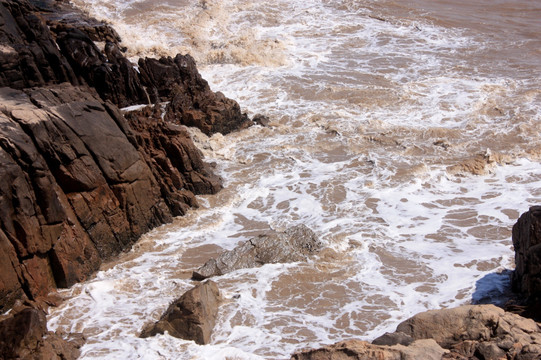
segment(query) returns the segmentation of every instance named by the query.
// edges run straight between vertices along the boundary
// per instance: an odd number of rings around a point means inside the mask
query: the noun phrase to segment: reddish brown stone
[[[173,302],[158,322],[144,329],[140,336],[144,338],[158,334],[162,334],[166,331],[172,336],[188,340],[192,340],[201,345],[210,343],[210,338],[217,316],[220,299],[220,295],[217,285],[211,281],[207,281],[196,286],[182,295],[179,299]]]
[[[3,313],[14,304],[16,300],[21,298],[25,295],[20,280],[22,277],[20,271],[19,262],[17,258],[15,250],[3,231],[0,228],[0,254],[2,254],[0,257],[0,300],[0,313]]]
[[[39,360],[54,359],[75,360],[80,354],[79,348],[83,345],[84,339],[79,335],[76,340],[74,335],[70,341],[65,340],[58,334],[52,333],[47,330],[45,313],[40,309],[36,308],[34,304],[28,305],[16,305],[8,316],[0,316],[0,358],[7,360],[15,359],[26,360]]]
[[[173,101],[166,119],[180,123],[181,118],[199,119],[185,123],[199,126],[208,133],[219,131],[228,132],[251,124],[235,102],[211,91],[196,69],[194,60],[188,56],[141,61],[141,73],[123,56],[118,35],[109,26],[93,21],[77,21],[80,14],[66,3],[54,1],[0,0],[0,138],[0,240],[4,251],[0,266],[0,309],[9,308],[15,299],[24,295],[32,299],[43,296],[55,286],[67,286],[84,279],[99,267],[100,263],[130,246],[140,235],[197,205],[195,195],[215,193],[221,188],[221,180],[210,171],[184,128],[163,120],[158,106],[125,117],[115,104],[121,106],[150,101],[166,101],[173,96],[179,100]],[[98,49],[94,41],[107,41],[104,51]]]

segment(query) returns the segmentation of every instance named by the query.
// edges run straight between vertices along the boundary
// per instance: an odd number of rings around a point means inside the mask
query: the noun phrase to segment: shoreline
[[[41,12],[25,1],[17,2],[7,0],[2,2],[4,22],[4,36],[1,85],[3,101],[2,161],[7,171],[1,174],[6,185],[3,189],[2,246],[8,258],[4,260],[0,310],[5,311],[21,298],[36,300],[47,295],[50,289],[69,286],[84,279],[95,271],[101,262],[128,248],[143,234],[155,226],[172,221],[172,217],[184,214],[189,207],[197,207],[195,195],[215,193],[221,188],[221,181],[203,160],[183,125],[197,126],[206,134],[231,132],[252,124],[236,102],[212,91],[199,74],[190,55],[158,59],[139,59],[139,71],[123,56],[113,29],[98,22],[81,21],[78,28],[71,12],[69,23],[55,20],[46,21]],[[170,101],[163,112],[160,106],[122,114],[118,107],[139,104],[149,98],[154,102]],[[93,42],[100,40],[106,43],[104,54]],[[15,200],[24,198],[30,202],[23,204]],[[115,147],[108,146],[109,140],[114,141]]]
[[[130,248],[138,238],[152,228],[186,212],[189,207],[197,206],[194,194],[217,192],[221,182],[214,177],[184,130],[175,123],[180,118],[183,124],[190,126],[197,125],[208,134],[219,132],[226,133],[249,125],[249,121],[234,101],[211,92],[188,56],[158,60],[139,60],[149,79],[138,79],[115,40],[114,30],[107,26],[110,30],[96,31],[109,45],[100,56],[88,40],[92,37],[87,33],[82,44],[97,68],[107,62],[118,66],[124,77],[108,82],[99,77],[85,77],[77,72],[89,70],[80,65],[79,71],[74,70],[75,59],[60,61],[64,68],[50,70],[65,77],[47,82],[44,76],[16,90],[6,90],[1,94],[10,101],[3,105],[4,114],[12,114],[4,121],[20,126],[20,143],[32,144],[37,151],[29,152],[30,156],[42,161],[39,170],[47,171],[58,158],[70,159],[71,163],[56,163],[57,168],[73,166],[73,171],[50,170],[44,178],[47,184],[32,183],[31,167],[24,169],[22,177],[30,180],[29,192],[52,187],[58,195],[50,195],[43,201],[52,201],[45,206],[41,206],[39,193],[34,196],[37,222],[53,229],[49,236],[50,249],[34,240],[35,249],[26,249],[22,246],[13,250],[6,250],[4,254],[10,254],[12,263],[21,258],[26,270],[14,273],[17,279],[27,277],[27,283],[17,287],[3,304],[3,312],[21,293],[32,300],[47,299],[49,287],[66,286],[82,280],[94,273],[102,262]],[[103,161],[107,156],[107,146],[95,147],[102,133],[76,122],[67,115],[66,108],[85,114],[88,123],[105,114],[111,119],[104,126],[111,130],[110,137],[121,139],[123,154],[117,153],[114,157],[132,156],[125,164]],[[178,77],[186,76],[193,87],[203,86],[202,98],[222,107],[223,119],[233,119],[233,125],[208,122],[205,112],[194,112],[184,106],[184,86],[178,86]],[[54,144],[59,142],[57,137],[42,136],[49,131],[43,118],[33,118],[37,111],[49,118],[55,118],[55,131],[66,123],[75,134],[63,146],[82,142],[89,151],[79,153],[73,160],[67,151],[54,149]],[[147,108],[140,111],[122,115],[115,105],[131,105],[146,98],[157,100],[172,99],[164,116],[158,108]],[[101,244],[97,239],[103,238],[104,233],[92,234],[98,224],[106,224],[94,219],[123,216],[126,222],[123,228],[130,235],[122,235],[122,229],[111,229],[113,236]],[[107,201],[97,202],[99,210],[109,208],[90,221],[82,215],[94,213],[89,199],[95,200],[97,196],[79,198],[77,194],[91,192],[98,188],[109,193]],[[56,35],[55,42],[65,32],[73,36],[65,38],[67,45],[72,40],[79,40],[81,28],[60,22],[52,26]],[[144,205],[147,209],[138,213],[127,209],[140,202],[129,194],[140,191],[150,193],[155,202]],[[81,239],[83,246],[66,250],[67,255],[63,255],[59,249],[68,247],[72,238]],[[86,179],[81,179],[76,172],[88,167],[92,160],[99,171],[83,172]],[[52,204],[69,209],[65,215],[60,209],[56,214],[47,213]],[[150,183],[147,188],[125,189],[122,184],[132,184]],[[80,268],[73,270],[69,266],[79,261],[81,253],[87,256]],[[168,139],[161,147],[150,143],[159,136]],[[170,74],[159,79],[153,76],[165,67]],[[94,188],[88,179],[100,175],[99,186]],[[6,151],[12,157],[21,146],[17,144]],[[189,165],[174,162],[179,157],[190,159]],[[38,309],[55,300],[49,299],[37,304]],[[72,85],[55,83],[71,78]],[[114,212],[114,208],[124,209],[124,215]],[[186,175],[187,166],[197,170]],[[68,233],[69,226],[75,229],[76,234]],[[72,162],[84,158],[83,164]],[[54,240],[54,236],[59,232],[63,235]],[[14,139],[11,133],[3,139]],[[88,209],[80,209],[84,202]],[[10,247],[3,238],[3,246]],[[146,84],[137,86],[137,80]],[[173,143],[173,152],[167,149]],[[75,106],[81,99],[84,104]],[[11,241],[13,235],[4,237]],[[32,316],[40,317],[39,311]],[[48,158],[53,153],[56,157]]]

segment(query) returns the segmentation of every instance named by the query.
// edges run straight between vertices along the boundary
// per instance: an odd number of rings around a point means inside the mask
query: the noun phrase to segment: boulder
[[[350,359],[361,360],[417,360],[421,359],[426,360],[440,360],[446,351],[439,346],[434,340],[419,340],[414,342],[408,347],[402,345],[386,346],[375,345],[361,340],[348,340],[336,344],[323,347],[319,349],[301,351],[294,354],[291,358],[293,360],[346,360]]]
[[[395,333],[388,333],[374,340],[371,344],[358,340],[350,340],[313,350],[307,350],[296,353],[291,357],[296,360],[351,359],[459,359],[514,360],[541,359],[541,327],[534,321],[503,310],[493,305],[467,305],[455,308],[429,311],[418,314],[398,325]]]
[[[322,244],[318,239],[313,231],[301,224],[288,229],[283,232],[273,232],[269,234],[260,235],[247,241],[243,242],[232,250],[223,252],[215,259],[211,259],[192,274],[192,278],[196,280],[202,280],[208,277],[222,275],[235,270],[260,266],[264,264],[273,263],[286,263],[306,260],[308,256],[316,253],[321,249]]]
[[[536,359],[541,358],[541,327],[534,321],[506,311],[493,305],[467,305],[455,308],[429,311],[418,314],[398,325],[396,332],[404,334],[416,340],[423,339],[433,339],[442,347],[451,351],[444,357],[449,358],[510,359]]]
[[[538,321],[541,321],[541,206],[532,206],[527,213],[521,215],[517,222],[513,227],[512,236],[513,245],[515,250],[515,269],[513,273],[512,280],[513,290],[519,293],[523,299],[522,303],[526,305],[526,315],[534,318]]]
[[[80,354],[79,349],[85,341],[80,335],[69,341],[64,339],[60,334],[49,332],[46,325],[46,315],[44,311],[28,304],[19,304],[13,308],[9,314],[0,317],[0,358],[5,360],[12,359],[35,360],[62,359],[66,360],[77,359]]]
[[[188,340],[192,340],[201,345],[208,344],[215,324],[220,300],[220,296],[218,288],[216,284],[209,280],[196,286],[182,295],[179,299],[173,302],[162,316],[159,321],[145,328],[141,333],[140,337],[144,338],[167,332],[172,336]]]
[[[313,350],[304,350],[293,355],[292,359],[300,360],[371,359],[459,359],[514,360],[541,359],[541,327],[534,321],[503,310],[493,305],[466,305],[457,308],[427,311],[416,315],[399,324],[395,332],[386,334],[374,340],[371,344],[358,340],[350,340]]]

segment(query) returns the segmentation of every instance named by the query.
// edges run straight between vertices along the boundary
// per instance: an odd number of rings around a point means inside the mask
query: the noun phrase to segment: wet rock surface
[[[12,359],[38,360],[60,359],[69,360],[78,358],[80,354],[79,348],[84,344],[84,338],[79,334],[78,336],[72,335],[70,340],[66,340],[61,334],[54,333],[47,330],[46,319],[46,315],[44,311],[35,306],[35,304],[20,304],[15,306],[8,315],[0,316],[0,358],[5,360]]]
[[[502,358],[511,359],[536,359],[541,357],[541,327],[534,321],[503,310],[493,305],[470,305],[456,308],[430,311],[418,314],[402,323],[397,328],[397,332],[401,332],[415,339],[433,338],[440,346],[450,351],[444,358],[457,359],[465,358],[470,359],[498,359]]]
[[[186,212],[188,208],[198,206],[194,195],[216,193],[221,187],[221,180],[212,173],[181,124],[183,116],[180,112],[198,114],[199,123],[206,131],[232,131],[250,124],[236,102],[211,91],[198,72],[191,57],[179,55],[173,59],[143,59],[139,73],[123,54],[118,35],[110,26],[85,17],[65,1],[0,0],[0,220],[0,312],[8,310],[18,298],[38,299],[57,287],[66,287],[84,279],[99,268],[101,263],[129,247],[141,234]],[[116,106],[172,100],[173,91],[178,98],[183,90],[191,100],[163,115],[160,104],[125,114]]]
[[[513,227],[512,236],[513,244],[515,251],[515,269],[512,279],[513,290],[520,294],[519,307],[521,313],[525,316],[532,317],[537,321],[541,321],[541,206],[534,206],[521,216]]]
[[[493,305],[468,305],[457,308],[427,311],[416,315],[398,325],[395,333],[384,335],[374,340],[372,344],[357,340],[346,341],[319,349],[302,351],[293,355],[292,359],[393,359],[541,359],[541,327],[534,321],[503,310]]]
[[[250,126],[252,122],[242,112],[237,102],[211,90],[207,82],[201,77],[191,56],[178,54],[175,58],[167,57],[159,59],[146,58],[139,60],[138,68],[124,56],[118,34],[109,26],[87,18],[67,3],[54,1],[1,0],[0,5],[0,87],[7,86],[18,89],[69,82],[73,85],[87,85],[94,88],[102,99],[110,101],[120,107],[138,104],[153,104],[157,102],[171,101],[165,115],[167,120],[184,125],[200,127],[203,132],[210,134],[218,132],[225,133]]]
[[[365,341],[357,340],[348,340],[336,344],[323,347],[319,349],[307,350],[296,353],[290,358],[294,360],[371,360],[417,360],[421,359],[426,360],[440,360],[445,352],[434,340],[419,340],[406,347],[402,345],[384,346],[373,345]]]
[[[258,267],[270,263],[283,263],[301,261],[306,260],[308,256],[316,253],[322,248],[322,243],[319,241],[314,232],[304,225],[298,225],[281,232],[276,232],[259,236],[242,243],[232,250],[223,252],[215,259],[211,259],[192,274],[192,278],[196,280],[202,280],[209,277],[222,275],[235,270],[246,268]]]
[[[139,336],[143,338],[167,332],[172,336],[188,340],[193,340],[198,344],[208,344],[216,321],[220,299],[220,294],[217,285],[209,280],[199,284],[184,294],[177,300],[173,302],[162,316],[159,321],[145,328]]]
[[[32,299],[45,295],[54,287],[66,287],[84,279],[99,267],[102,262],[130,246],[139,236],[156,226],[171,220],[173,216],[184,214],[189,207],[197,206],[194,194],[216,193],[221,187],[220,180],[212,175],[185,130],[144,113],[132,114],[125,119],[113,104],[102,100],[88,88],[62,84],[45,88],[28,89],[24,92],[7,88],[0,89],[0,157],[2,161],[0,189],[0,239],[6,255],[2,257],[0,276],[3,280],[0,289],[2,296],[1,308],[7,308],[23,294]]]

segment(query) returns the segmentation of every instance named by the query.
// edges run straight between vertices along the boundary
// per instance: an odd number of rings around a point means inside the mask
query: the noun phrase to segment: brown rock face
[[[46,324],[46,316],[43,311],[27,305],[19,305],[12,309],[11,313],[6,316],[0,317],[0,358],[5,360],[12,359],[44,359],[62,359],[66,360],[75,359],[80,355],[79,347],[82,345],[82,341],[66,341],[59,335],[48,331]]]
[[[512,282],[514,290],[526,297],[529,304],[537,304],[537,316],[541,315],[541,277],[541,206],[532,206],[529,211],[521,215],[521,216],[513,228],[512,236],[515,253],[515,263],[516,267],[513,276]]]
[[[143,330],[140,336],[144,338],[158,334],[162,334],[166,331],[172,336],[188,340],[193,340],[199,344],[208,344],[216,319],[220,298],[219,290],[216,284],[211,281],[207,281],[196,286],[184,294],[177,300],[170,305],[159,321]]]
[[[189,55],[178,55],[173,59],[169,57],[157,60],[148,58],[139,60],[139,72],[135,70],[134,65],[123,55],[118,34],[109,26],[87,18],[82,21],[83,15],[67,3],[55,1],[0,0],[0,87],[7,86],[18,89],[69,82],[73,85],[88,85],[94,88],[102,99],[110,101],[120,107],[138,104],[147,104],[170,100],[166,116],[167,121],[198,127],[207,134],[218,132],[226,133],[249,126],[253,123],[241,111],[238,103],[210,90],[207,82],[201,78],[194,61]],[[94,41],[105,42],[104,50],[99,48]],[[40,6],[39,10],[31,4]]]
[[[252,124],[246,115],[241,113],[238,103],[225,97],[221,92],[213,93],[208,84],[197,71],[194,59],[188,55],[178,55],[174,58],[163,58],[159,60],[148,58],[138,60],[142,81],[150,90],[149,95],[152,102],[170,100],[166,110],[165,119],[170,122],[197,127],[208,135],[218,132],[225,134],[238,129],[246,128]]]
[[[458,359],[537,359],[541,358],[541,329],[535,321],[505,311],[492,305],[471,305],[456,308],[430,311],[418,314],[402,323],[397,328],[397,332],[401,332],[415,339],[434,339],[440,346],[451,351],[443,358]]]
[[[0,15],[2,20],[0,24],[0,41],[2,45],[0,49],[0,86],[10,86],[19,89],[23,88],[67,81],[78,84],[77,78],[66,59],[60,53],[43,18],[24,0],[18,1],[1,0],[0,5]]]
[[[6,310],[20,297],[33,299],[46,295],[52,288],[69,286],[84,279],[98,268],[102,261],[129,247],[140,235],[197,205],[194,195],[216,193],[221,187],[221,182],[207,167],[185,130],[172,122],[201,126],[206,133],[231,131],[251,124],[235,102],[211,91],[198,72],[192,57],[179,55],[174,58],[141,60],[141,73],[122,54],[117,33],[108,26],[91,19],[86,19],[66,2],[47,0],[0,0],[0,313]],[[163,121],[158,106],[124,116],[116,106],[170,100],[171,106]],[[94,41],[105,42],[105,49],[98,48]]]
[[[209,260],[192,275],[193,279],[200,280],[213,276],[221,275],[238,269],[256,267],[269,263],[285,263],[305,260],[310,255],[314,254],[320,250],[322,245],[312,230],[303,225],[298,225],[283,232],[276,232],[269,234],[259,236],[242,243],[232,250],[223,252],[218,258]]]
[[[138,112],[132,112],[125,115],[131,129],[137,134],[133,138],[145,160],[152,170],[155,177],[159,184],[161,193],[174,216],[179,215],[184,215],[188,207],[197,207],[197,202],[193,194],[210,194],[215,193],[221,189],[221,180],[211,172],[207,164],[203,162],[201,153],[193,144],[187,131],[184,127],[162,120],[160,107],[148,107]]]
[[[215,193],[220,187],[220,181],[210,173],[185,131],[176,126],[140,115],[132,114],[127,121],[113,104],[104,102],[90,89],[63,84],[54,87],[30,89],[26,93],[8,88],[0,89],[0,200],[0,244],[4,251],[1,258],[0,311],[9,308],[13,302],[24,294],[30,298],[43,296],[56,286],[65,287],[82,280],[98,268],[102,260],[110,258],[129,246],[143,233],[196,205],[194,194]]]

